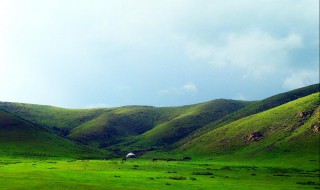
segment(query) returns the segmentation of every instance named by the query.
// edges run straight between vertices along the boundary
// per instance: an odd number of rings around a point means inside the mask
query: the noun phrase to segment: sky
[[[70,108],[114,107],[128,105],[174,106],[198,103],[220,98],[244,100],[260,100],[276,94],[319,82],[319,0],[313,0],[141,0],[0,0],[0,101],[18,102],[49,105]]]

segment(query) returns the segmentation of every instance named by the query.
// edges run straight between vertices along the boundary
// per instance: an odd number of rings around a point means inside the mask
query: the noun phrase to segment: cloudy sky
[[[132,105],[174,106],[201,102],[219,98],[249,100],[259,100],[275,94],[319,82],[319,0],[151,0],[4,0],[0,0],[0,101],[20,102],[53,105],[62,107],[75,108]]]

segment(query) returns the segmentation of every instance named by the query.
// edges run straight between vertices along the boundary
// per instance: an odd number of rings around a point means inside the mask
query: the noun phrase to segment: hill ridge
[[[80,143],[84,146],[90,146],[107,152],[115,150],[122,152],[141,149],[149,149],[167,151],[173,151],[178,148],[209,132],[229,124],[243,118],[277,107],[292,101],[309,95],[319,91],[319,83],[287,92],[272,96],[260,101],[245,101],[225,99],[222,98],[195,104],[172,107],[132,106],[125,106],[113,108],[77,109],[68,109],[51,106],[19,103],[0,102],[0,110],[1,110],[25,121],[23,125],[32,125],[41,127],[49,133],[60,137],[69,141]]]

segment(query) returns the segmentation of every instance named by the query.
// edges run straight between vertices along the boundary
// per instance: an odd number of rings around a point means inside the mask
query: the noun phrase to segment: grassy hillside
[[[133,146],[137,146],[141,148],[147,148],[151,146],[155,146],[160,147],[169,145],[177,141],[209,123],[221,118],[250,104],[252,102],[218,99],[220,100],[216,100],[190,106],[186,108],[185,112],[178,117],[166,122],[161,123],[154,128],[141,135],[136,139],[137,143]]]
[[[162,145],[171,143],[176,141],[208,123],[214,120],[246,106],[250,102],[225,100],[217,100],[200,104],[176,107],[167,107],[159,108],[147,106],[128,106],[115,108],[95,109],[67,109],[54,107],[29,104],[0,102],[0,108],[5,110],[36,125],[42,126],[55,133],[78,141],[87,144],[102,148],[122,142],[130,142],[128,140],[147,132],[147,135],[144,135],[143,139],[152,139],[146,147],[150,148],[154,145]],[[167,143],[157,143],[161,140]],[[168,129],[171,132],[169,137]],[[159,134],[154,138],[155,133]]]
[[[143,133],[151,129],[158,124],[172,119],[179,116],[182,113],[183,109],[179,108],[159,108],[140,106],[129,106],[127,107],[115,108],[105,111],[97,117],[74,128],[74,129],[70,131],[69,137],[75,139],[93,144],[100,147],[105,147],[122,141],[127,137],[135,136]]]
[[[225,156],[224,159],[253,160],[268,160],[269,163],[273,160],[285,162],[296,162],[302,164],[312,164],[319,163],[319,118],[320,104],[319,93],[315,93],[269,110],[253,115],[244,118],[228,124],[222,127],[213,130],[185,144],[178,149],[180,153],[189,154],[189,155],[210,157],[214,159],[220,156]]]
[[[129,106],[114,108],[88,109],[67,109],[54,107],[29,104],[0,102],[0,109],[12,114],[16,119],[25,122],[33,126],[38,126],[48,134],[56,134],[55,137],[63,139],[72,142],[71,139],[86,145],[113,150],[132,151],[130,150],[160,148],[167,150],[193,143],[200,139],[203,141],[202,135],[211,133],[215,129],[229,125],[238,120],[284,104],[291,101],[319,91],[317,84],[306,87],[271,97],[261,101],[251,102],[220,99],[198,104],[178,107],[166,107],[160,108],[148,106]],[[269,117],[271,122],[273,117]]]
[[[247,102],[222,99],[188,106],[161,108],[142,106],[129,106],[114,108],[80,110],[16,103],[0,103],[0,183],[4,189],[75,189],[146,189],[285,189],[319,189],[320,155],[320,93],[315,85],[275,96],[258,102]],[[106,149],[113,150],[118,156],[122,156],[129,151],[147,148],[157,148],[157,150],[148,152],[140,157],[123,161],[119,158],[108,160],[101,160],[110,154]],[[193,157],[187,161],[180,159],[186,156]],[[181,145],[175,150],[173,145]],[[168,160],[164,158],[178,158]],[[153,158],[159,158],[155,162]]]
[[[52,130],[63,135],[68,134],[70,130],[77,126],[98,116],[105,110],[103,109],[68,109],[42,105],[28,104],[20,103],[0,102],[0,109],[4,110],[35,124],[36,125],[42,126]]]
[[[132,135],[140,134],[154,127],[154,125],[160,122],[166,121],[178,116],[181,114],[184,109],[180,108],[158,108],[143,106],[128,106],[116,108],[90,109],[68,109],[48,106],[18,103],[0,102],[0,108],[36,125],[44,127],[53,132],[61,136],[67,136],[76,140],[87,143],[96,145],[102,147],[119,141],[123,138]]]
[[[84,146],[49,132],[47,129],[34,125],[11,114],[4,111],[0,110],[0,157],[25,157],[29,158],[36,157],[48,158],[52,157],[59,158],[84,158],[88,157],[95,158],[101,158],[105,155],[98,150]]]
[[[227,115],[217,120],[212,122],[191,134],[185,138],[176,143],[174,146],[177,147],[181,146],[186,143],[212,130],[223,126],[240,119],[269,109],[282,105],[289,102],[306,96],[314,93],[319,92],[319,84],[315,84],[309,86],[297,89],[287,92],[276,95],[254,103]]]

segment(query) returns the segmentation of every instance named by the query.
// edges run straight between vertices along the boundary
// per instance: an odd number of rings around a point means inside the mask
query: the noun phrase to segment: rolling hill
[[[187,154],[197,157],[208,157],[217,156],[226,158],[232,155],[246,159],[249,154],[255,157],[275,157],[292,151],[292,155],[297,155],[299,151],[312,160],[318,159],[315,155],[319,134],[312,131],[311,127],[319,126],[319,118],[316,117],[319,112],[319,84],[316,84],[284,93],[259,101],[243,101],[219,99],[197,104],[175,107],[128,106],[113,108],[85,109],[69,109],[30,104],[4,102],[0,102],[0,144],[2,156],[24,156],[32,155],[36,156],[81,157],[103,157],[116,149],[119,157],[128,151],[139,150],[156,150],[161,152],[180,155]],[[296,116],[304,112],[307,114],[301,117]],[[251,141],[247,138],[259,139],[259,141]],[[302,148],[308,144],[310,148]]]
[[[126,107],[114,108],[103,112],[102,114],[95,118],[87,122],[85,122],[70,131],[68,137],[91,144],[97,146],[101,148],[106,147],[110,145],[118,143],[129,137],[136,136],[150,130],[159,123],[167,121],[171,119],[180,115],[182,110],[180,109],[145,107],[147,106],[128,106]]]
[[[187,136],[191,133],[198,129],[200,129],[207,124],[219,119],[231,113],[247,106],[253,102],[220,99],[190,106],[186,108],[184,113],[179,116],[169,121],[163,122],[156,126],[152,129],[136,137],[130,147],[139,147],[140,149],[152,147],[161,147],[170,145]],[[128,144],[128,142],[125,143]]]
[[[31,157],[52,158],[101,158],[105,155],[101,151],[90,147],[85,146],[75,142],[59,136],[50,132],[46,129],[42,127],[37,126],[29,122],[15,116],[10,113],[0,110],[0,157],[12,157],[10,158],[22,157],[33,158]]]
[[[119,143],[124,142],[129,143],[135,137],[141,135],[145,138],[149,138],[148,145],[143,148],[149,148],[155,145],[159,146],[171,143],[176,141],[208,123],[219,118],[244,107],[252,102],[228,100],[217,100],[204,103],[192,105],[176,107],[160,107],[160,108],[148,106],[127,106],[116,108],[92,109],[67,109],[48,106],[16,103],[0,102],[0,108],[17,116],[35,124],[41,126],[54,133],[60,136],[65,137],[87,144],[102,148]],[[173,129],[178,133],[171,133],[171,137],[157,135],[157,139],[153,138],[153,130],[157,132],[162,131],[162,134],[167,134],[165,131]],[[179,130],[185,133],[178,134]],[[168,143],[156,143],[160,141]],[[139,147],[138,145],[133,147]]]
[[[196,138],[212,130],[223,126],[240,119],[266,110],[271,109],[289,102],[300,98],[304,97],[313,93],[319,92],[319,84],[312,85],[297,89],[287,92],[275,95],[260,101],[257,101],[241,109],[227,115],[217,120],[212,122],[182,139],[179,142],[175,143],[173,147],[179,147],[195,138]]]
[[[224,159],[236,159],[240,160],[255,159],[261,159],[270,161],[273,160],[285,162],[292,162],[301,163],[301,161],[319,163],[319,151],[320,143],[319,138],[320,126],[319,122],[320,116],[320,101],[319,97],[320,93],[316,93],[303,97],[285,104],[238,120],[230,123],[206,133],[188,142],[176,150],[181,153],[197,156],[211,157],[216,159],[220,156]]]
[[[30,104],[18,103],[4,102],[0,102],[0,109],[4,110],[35,124],[36,125],[42,126],[57,133],[68,135],[69,131],[83,123],[92,119],[98,116],[102,113],[103,109],[69,109],[61,108],[50,106]]]

